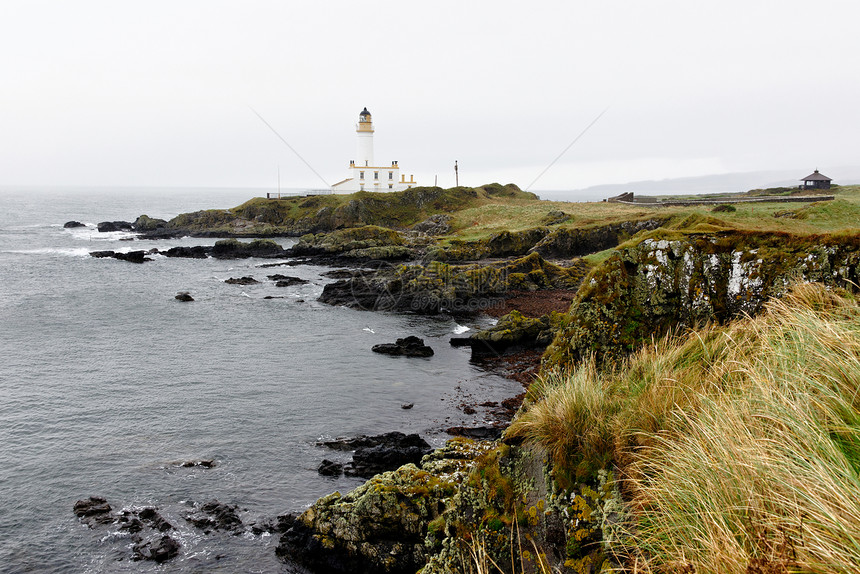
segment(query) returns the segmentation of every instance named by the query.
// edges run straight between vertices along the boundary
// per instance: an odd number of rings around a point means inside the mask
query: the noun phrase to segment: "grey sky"
[[[605,116],[534,185],[536,189],[573,189],[595,184],[748,170],[797,168],[800,177],[818,166],[858,164],[856,140],[860,130],[860,34],[856,33],[860,4],[851,1],[803,0],[484,2],[455,1],[411,2],[161,1],[74,1],[4,0],[0,8],[0,185],[275,186],[279,167],[283,187],[322,187],[322,183],[248,108],[253,106],[330,184],[342,179],[355,152],[354,125],[363,106],[374,114],[376,163],[398,160],[404,172],[427,184],[453,185],[453,160],[459,160],[462,184],[473,185],[494,181],[527,185],[604,109]]]

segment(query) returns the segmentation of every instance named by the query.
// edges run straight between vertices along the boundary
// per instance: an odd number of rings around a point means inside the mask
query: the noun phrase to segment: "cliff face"
[[[755,314],[767,299],[781,296],[792,281],[820,282],[826,285],[850,286],[858,281],[857,268],[860,258],[860,235],[798,237],[786,234],[761,234],[738,232],[723,232],[718,234],[696,235],[670,239],[651,238],[616,252],[586,278],[571,307],[567,321],[545,356],[545,365],[568,364],[593,351],[600,356],[617,356],[629,351],[650,338],[677,327],[691,327],[709,322],[723,322],[742,314]]]

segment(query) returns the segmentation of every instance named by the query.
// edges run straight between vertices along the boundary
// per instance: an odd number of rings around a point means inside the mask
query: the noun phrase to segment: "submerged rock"
[[[92,496],[87,499],[79,500],[74,504],[73,509],[75,515],[88,525],[109,523],[113,521],[113,517],[111,514],[112,508],[105,498],[96,496]]]
[[[201,505],[197,511],[188,513],[183,517],[188,521],[208,534],[213,530],[219,530],[232,531],[237,534],[242,526],[242,522],[237,513],[238,506],[225,504],[216,500],[212,500]]]
[[[69,229],[67,228],[72,228],[85,227],[85,224],[72,220],[74,221],[69,221],[65,223],[63,227]]]
[[[153,537],[135,544],[132,549],[132,560],[136,561],[143,560],[151,560],[159,563],[164,562],[176,556],[181,546],[180,543],[169,535],[162,535]]]
[[[434,355],[432,348],[424,344],[424,340],[415,336],[409,336],[409,337],[397,339],[395,343],[377,344],[372,347],[372,351],[378,353],[398,356],[417,357],[429,357]]]
[[[182,302],[193,302],[194,298],[188,292],[182,291],[184,292],[179,292],[175,295],[175,299]]]

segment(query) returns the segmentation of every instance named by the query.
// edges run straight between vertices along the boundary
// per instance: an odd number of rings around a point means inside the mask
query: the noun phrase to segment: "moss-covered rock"
[[[490,354],[500,354],[514,350],[546,347],[553,339],[556,331],[562,320],[562,316],[557,313],[536,318],[530,318],[523,316],[519,311],[514,310],[500,318],[496,324],[488,329],[476,332],[469,337],[468,342],[475,356]]]
[[[446,311],[456,313],[473,313],[487,309],[512,290],[565,289],[577,289],[585,274],[583,266],[561,267],[545,261],[537,253],[522,258],[485,265],[453,265],[436,261],[430,263],[393,266],[385,265],[376,270],[360,273],[351,278],[326,285],[319,300],[325,303],[369,310],[404,310],[431,314]]]
[[[424,457],[419,466],[408,464],[394,471],[377,475],[348,494],[334,493],[321,499],[300,515],[281,517],[281,526],[285,530],[277,550],[279,555],[321,571],[359,573],[415,573],[434,551],[434,543],[426,543],[440,532],[440,518],[460,483],[464,480],[477,457],[488,449],[491,445],[460,438],[451,440],[442,448]]]
[[[146,215],[140,215],[133,224],[133,229],[136,231],[152,231],[160,228],[164,228],[167,224],[167,221],[163,219],[152,218]]]
[[[679,327],[690,327],[713,321],[722,322],[744,313],[755,314],[768,298],[781,296],[793,280],[818,281],[829,285],[850,286],[858,282],[857,267],[860,262],[860,235],[801,236],[732,232],[715,234],[693,234],[672,239],[648,238],[635,245],[619,250],[593,271],[582,285],[570,309],[566,323],[544,357],[544,366],[570,364],[591,351],[604,358],[621,356],[657,335]]]
[[[216,241],[211,251],[212,257],[224,259],[252,257],[265,257],[267,258],[284,256],[286,252],[280,245],[273,241],[268,239],[259,239],[248,242],[242,242],[236,239],[225,239]]]
[[[441,544],[434,540],[439,549],[421,570],[421,574],[454,574],[491,565],[505,573],[553,572],[591,574],[607,570],[614,565],[605,554],[603,540],[612,536],[612,524],[618,522],[620,494],[610,472],[601,472],[595,484],[576,483],[562,488],[544,456],[538,451],[502,444],[481,456],[443,515],[444,525]]]
[[[595,226],[587,228],[559,228],[554,230],[539,241],[531,250],[546,258],[571,258],[598,252],[615,247],[633,236],[640,231],[656,229],[665,223],[667,219],[659,219],[653,218],[640,221],[631,221],[607,225]]]
[[[404,258],[411,254],[411,250],[404,245],[405,241],[402,235],[394,230],[372,225],[339,230],[328,233],[310,234],[302,236],[299,242],[291,249],[291,253],[298,255],[340,255],[345,257],[373,259],[393,259]]]
[[[444,261],[448,262],[461,261],[475,261],[488,258],[521,256],[526,254],[550,232],[546,227],[539,227],[516,232],[504,231],[495,234],[487,238],[475,241],[451,240],[445,244],[428,249],[424,257],[424,261]]]

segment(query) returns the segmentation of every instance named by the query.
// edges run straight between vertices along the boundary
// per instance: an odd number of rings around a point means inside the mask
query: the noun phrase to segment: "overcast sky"
[[[2,0],[0,14],[0,185],[276,187],[279,170],[282,187],[322,187],[341,180],[355,154],[355,123],[363,106],[374,115],[376,163],[398,160],[404,172],[425,184],[454,185],[453,161],[460,162],[460,184],[475,185],[495,181],[539,189],[575,189],[597,184],[765,169],[796,169],[800,178],[817,167],[858,164],[860,125],[860,5],[856,1],[810,0],[630,0],[373,2],[255,0],[239,1]],[[605,114],[533,185],[533,181],[605,109]],[[314,169],[309,169],[251,110],[256,110]]]

